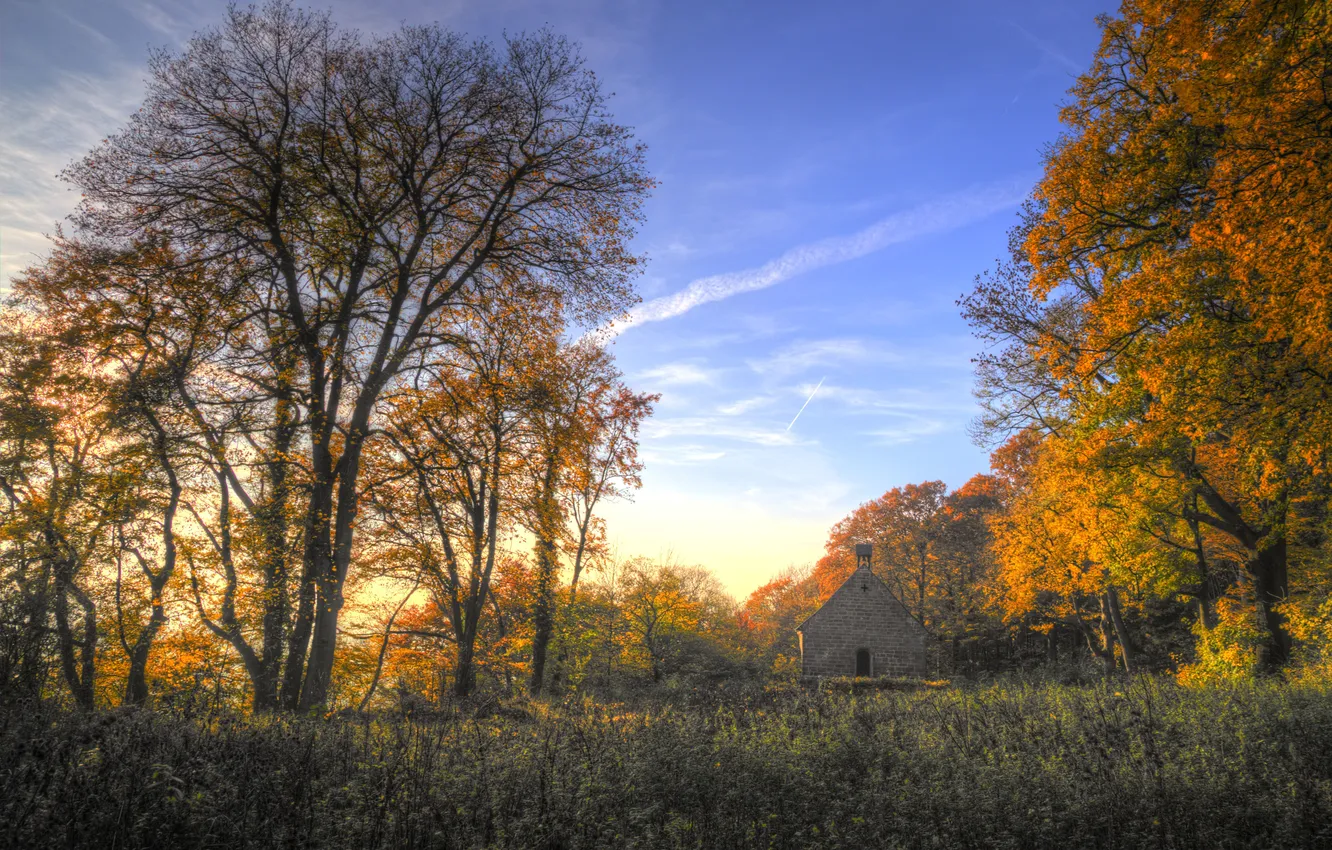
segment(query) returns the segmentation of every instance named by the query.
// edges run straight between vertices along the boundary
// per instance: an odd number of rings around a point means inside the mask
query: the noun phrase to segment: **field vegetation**
[[[989,686],[842,690],[676,688],[635,703],[518,700],[400,714],[342,715],[320,720],[123,710],[91,715],[8,715],[0,738],[0,816],[7,846],[431,848],[632,847],[869,847],[1308,848],[1332,845],[1332,695],[1325,684],[1288,686],[1265,683],[1199,690],[1142,676],[1130,682],[1063,685],[1012,680]]]

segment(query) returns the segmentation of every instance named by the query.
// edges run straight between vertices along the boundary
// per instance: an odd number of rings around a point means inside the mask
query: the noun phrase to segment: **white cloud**
[[[678,466],[694,465],[718,460],[725,456],[727,452],[708,447],[694,444],[672,447],[659,446],[643,452],[644,460],[649,463],[657,463]]]
[[[974,404],[964,400],[958,393],[940,394],[913,388],[900,388],[889,391],[832,385],[825,385],[819,393],[830,402],[835,402],[847,407],[873,413],[912,415],[922,413],[945,415],[972,416],[975,412]]]
[[[772,396],[756,396],[738,400],[732,403],[720,406],[718,412],[727,416],[738,416],[769,404],[774,400]]]
[[[53,231],[56,223],[74,209],[78,197],[56,175],[73,160],[89,150],[103,137],[126,122],[142,95],[142,70],[122,65],[99,75],[69,72],[58,74],[52,85],[38,90],[6,92],[0,99],[0,114],[6,116],[0,136],[0,230],[3,234],[3,251],[0,255],[0,282],[7,283],[12,276],[44,255],[49,245],[45,235]]]
[[[675,437],[704,437],[750,443],[762,446],[788,446],[803,442],[795,435],[784,431],[780,428],[767,428],[755,425],[748,425],[717,417],[679,417],[670,419],[651,419],[643,427],[644,438],[652,441]]]
[[[1027,192],[1017,180],[1001,183],[946,197],[888,217],[855,234],[830,238],[794,248],[757,268],[706,277],[694,281],[681,291],[648,301],[635,310],[627,320],[602,332],[614,336],[635,325],[672,318],[703,304],[725,299],[738,294],[763,289],[805,272],[865,256],[889,246],[922,236],[951,230],[1018,204]]]
[[[935,419],[920,418],[897,428],[882,429],[866,432],[866,436],[872,437],[875,443],[882,445],[898,445],[913,442],[922,437],[940,433],[948,430],[948,423]]]
[[[646,381],[654,384],[666,386],[673,386],[697,384],[708,384],[713,381],[714,373],[691,363],[682,362],[664,364],[642,371],[638,376]]]
[[[904,362],[907,358],[878,344],[869,344],[862,340],[849,338],[796,342],[762,359],[753,359],[746,361],[751,369],[757,373],[779,375],[800,372],[814,367],[846,363],[863,363],[868,362],[896,364]]]
[[[970,375],[973,368],[968,350],[947,340],[933,340],[929,343],[903,349],[879,340],[865,340],[854,338],[831,338],[794,342],[764,357],[747,359],[746,364],[756,373],[775,376],[790,375],[822,367],[850,364],[872,364],[878,366],[960,370]]]

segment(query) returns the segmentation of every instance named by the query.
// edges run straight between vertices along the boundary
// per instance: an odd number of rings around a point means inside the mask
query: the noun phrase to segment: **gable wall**
[[[865,647],[871,651],[874,676],[921,676],[926,675],[925,630],[903,607],[880,580],[857,571],[802,627],[802,676],[809,678],[827,676],[855,676],[855,650]]]

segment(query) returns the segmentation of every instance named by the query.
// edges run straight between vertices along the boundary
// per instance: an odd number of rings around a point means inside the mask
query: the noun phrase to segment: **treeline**
[[[0,332],[0,677],[10,699],[57,694],[83,707],[221,687],[223,668],[238,667],[254,710],[307,710],[330,705],[356,630],[381,627],[364,606],[408,584],[431,599],[412,627],[449,644],[454,694],[472,690],[480,645],[506,639],[507,615],[494,582],[520,580],[500,562],[521,547],[530,550],[532,684],[539,689],[555,618],[556,572],[568,555],[574,580],[603,537],[597,507],[638,483],[637,428],[656,400],[626,387],[611,358],[584,333],[625,313],[640,259],[627,249],[651,180],[643,169],[643,148],[610,115],[597,82],[572,45],[548,32],[506,39],[500,50],[436,27],[407,27],[375,39],[338,29],[328,17],[277,0],[257,9],[230,9],[221,27],[196,35],[180,53],[153,54],[145,102],[124,127],[64,172],[83,197],[70,234],[57,237],[50,258],[16,279]]]
[[[1102,20],[1102,45],[1061,112],[1065,132],[1046,152],[1044,172],[1010,237],[1010,258],[979,280],[959,306],[987,348],[978,360],[978,396],[984,408],[975,435],[994,448],[992,470],[949,496],[938,482],[894,490],[854,512],[834,531],[829,554],[808,582],[773,585],[774,594],[822,595],[851,568],[841,540],[878,543],[877,566],[915,615],[946,642],[1009,643],[1035,651],[1029,632],[1042,632],[1049,652],[1078,643],[1109,670],[1172,667],[1195,679],[1280,672],[1295,662],[1327,665],[1332,639],[1332,262],[1332,20],[1326,3],[1146,0],[1124,3],[1119,18]]]
[[[996,534],[1010,611],[1026,608],[1052,621],[1099,621],[1100,654],[1110,665],[1116,643],[1127,667],[1137,635],[1124,627],[1127,613],[1184,598],[1193,608],[1199,674],[1282,670],[1298,648],[1326,647],[1332,622],[1329,497],[1332,493],[1332,229],[1332,104],[1325,95],[1332,77],[1331,22],[1326,4],[1267,0],[1260,2],[1127,2],[1116,20],[1104,20],[1102,45],[1061,113],[1067,131],[1047,152],[1045,171],[1011,240],[1012,259],[982,279],[962,304],[965,315],[992,346],[979,367],[985,433],[1009,438],[999,463],[1016,489],[1011,506]]]
[[[6,699],[59,698],[81,706],[158,701],[246,702],[259,711],[432,704],[486,687],[564,690],[794,676],[799,663],[795,629],[850,572],[853,543],[875,543],[875,569],[932,635],[932,667],[946,677],[1065,660],[1097,662],[1106,672],[1170,669],[1193,681],[1326,666],[1332,655],[1332,413],[1332,105],[1332,21],[1322,4],[1287,1],[1190,3],[1126,3],[1062,113],[1065,124],[1001,263],[960,304],[986,348],[979,361],[977,438],[994,448],[990,470],[950,493],[941,481],[901,487],[859,507],[832,529],[823,560],[782,574],[737,605],[704,568],[611,557],[597,508],[638,486],[637,430],[656,398],[633,392],[589,330],[625,314],[640,259],[627,250],[650,181],[640,145],[611,116],[573,46],[547,33],[507,40],[501,51],[428,26],[368,39],[283,2],[237,11],[176,54],[155,54],[144,109],[65,174],[85,199],[50,257],[17,279],[0,331],[0,676]]]

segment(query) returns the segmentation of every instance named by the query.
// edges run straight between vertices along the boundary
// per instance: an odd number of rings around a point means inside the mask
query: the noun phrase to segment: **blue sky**
[[[711,568],[741,596],[786,566],[819,558],[828,527],[856,505],[901,484],[939,478],[955,488],[988,464],[965,430],[975,412],[970,361],[977,348],[954,303],[1001,254],[1018,204],[1039,175],[1041,150],[1058,135],[1057,108],[1099,41],[1095,15],[1115,10],[1109,2],[711,2],[608,0],[445,2],[337,0],[330,5],[339,23],[371,32],[431,20],[488,39],[546,25],[575,39],[613,97],[612,111],[649,146],[649,167],[659,181],[637,244],[651,258],[639,286],[644,302],[612,346],[633,387],[663,394],[656,415],[643,432],[644,486],[633,502],[608,508],[609,534],[621,555],[665,555]],[[54,178],[61,168],[123,122],[139,103],[148,47],[180,45],[194,30],[219,20],[225,4],[192,0],[0,0],[0,275],[6,278],[44,252],[44,236],[71,210],[76,197]]]

